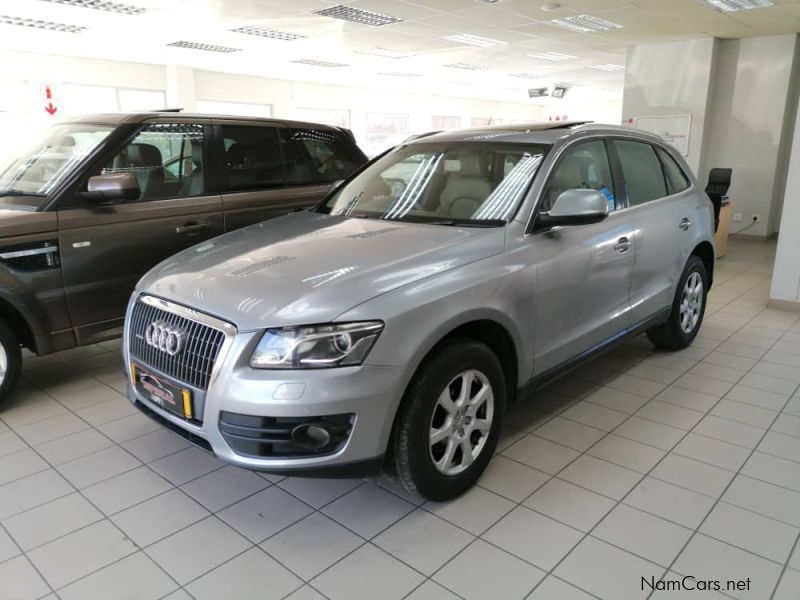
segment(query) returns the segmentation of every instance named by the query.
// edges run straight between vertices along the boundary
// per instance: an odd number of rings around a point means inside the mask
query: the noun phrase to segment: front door
[[[565,151],[554,168],[540,200],[541,210],[548,210],[560,193],[568,189],[595,189],[603,192],[609,203],[609,217],[596,224],[559,227],[544,231],[535,231],[530,237],[532,258],[537,268],[536,307],[534,341],[535,356],[534,375],[538,376],[610,340],[626,330],[630,323],[630,300],[629,291],[634,258],[634,228],[626,211],[617,212],[615,189],[612,179],[606,144],[601,139],[579,143]]]
[[[205,174],[207,125],[186,122],[164,123],[146,124],[122,149],[109,159],[99,172],[131,171],[135,174],[141,191],[137,200],[104,206],[85,199],[76,206],[59,210],[59,242],[68,309],[80,345],[121,334],[125,309],[130,295],[140,277],[158,263],[183,249],[224,232],[222,202],[218,194],[208,192]]]

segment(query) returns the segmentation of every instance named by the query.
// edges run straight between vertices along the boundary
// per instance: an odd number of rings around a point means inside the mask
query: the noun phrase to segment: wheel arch
[[[696,246],[691,253],[692,256],[698,256],[702,261],[705,267],[708,279],[708,288],[711,288],[713,280],[713,274],[715,262],[715,255],[713,245],[708,241],[702,241]]]
[[[30,325],[23,313],[10,302],[4,298],[0,297],[0,318],[4,319],[16,335],[20,343],[34,352],[36,352],[36,338]]]

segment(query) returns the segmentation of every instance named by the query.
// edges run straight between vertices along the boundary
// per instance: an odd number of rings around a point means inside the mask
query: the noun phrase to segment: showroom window
[[[58,88],[57,93],[62,99],[66,113],[71,115],[93,113],[150,111],[165,108],[165,92],[158,90],[144,90],[66,83]]]
[[[366,114],[366,128],[362,148],[368,156],[374,156],[401,142],[409,136],[409,115],[400,113],[387,113],[371,112]]]
[[[284,186],[284,174],[278,133],[274,127],[235,126],[223,125],[220,129],[224,147],[224,157],[222,161],[222,186],[224,191],[243,191],[275,188]]]
[[[444,130],[457,129],[461,127],[461,117],[452,115],[433,115],[431,118],[431,128],[435,130]]]
[[[287,183],[291,185],[313,183],[329,183],[346,178],[360,165],[351,154],[349,146],[336,132],[325,129],[293,129],[282,129],[283,152],[286,163]]]
[[[202,125],[186,123],[156,123],[145,126],[114,158],[102,172],[107,173],[125,171],[132,172],[136,177],[140,190],[139,201],[186,197],[202,195],[205,191],[204,170],[204,129]]]
[[[326,109],[304,108],[296,108],[294,112],[296,120],[301,120],[349,129],[350,127],[350,111],[345,109]]]
[[[560,159],[548,182],[547,188],[542,198],[541,211],[548,211],[553,205],[557,197],[563,192],[570,189],[593,189],[602,192],[607,199],[609,211],[614,211],[617,207],[610,167],[605,144],[602,140],[597,140],[578,144],[567,149]]]
[[[660,148],[655,149],[661,161],[666,179],[668,191],[669,194],[674,194],[686,190],[690,185],[689,181],[684,172],[673,158],[664,150]]]
[[[198,113],[254,117],[268,118],[272,116],[272,106],[268,104],[244,103],[219,101],[205,100],[197,100],[196,107]]]
[[[492,124],[492,119],[483,117],[472,117],[470,120],[470,127],[483,127]]]
[[[667,192],[664,174],[661,164],[652,145],[641,142],[622,140],[615,140],[614,142],[620,161],[625,182],[625,189],[628,206],[635,206],[666,196]]]

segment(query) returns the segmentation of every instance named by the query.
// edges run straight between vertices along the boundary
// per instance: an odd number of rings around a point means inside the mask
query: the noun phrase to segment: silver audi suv
[[[131,401],[162,424],[233,465],[277,473],[315,475],[363,475],[387,468],[410,490],[439,501],[460,494],[476,481],[494,452],[507,404],[626,338],[644,332],[655,346],[676,350],[690,344],[700,328],[714,267],[714,210],[681,156],[655,136],[620,127],[564,123],[482,128],[427,135],[409,141],[380,156],[333,190],[317,209],[292,214],[217,237],[173,256],[143,276],[127,308],[125,354]]]

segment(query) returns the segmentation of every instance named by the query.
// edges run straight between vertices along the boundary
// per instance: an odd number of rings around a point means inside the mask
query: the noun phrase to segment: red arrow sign
[[[47,103],[49,104],[45,107],[45,111],[51,115],[54,115],[57,111],[58,109],[51,103]]]
[[[46,86],[46,97],[49,101],[52,97],[52,94],[50,86]]]
[[[48,102],[44,108],[46,112],[52,116],[57,112],[58,108],[53,104],[52,97],[53,97],[51,88],[48,84],[45,88],[46,98]]]

